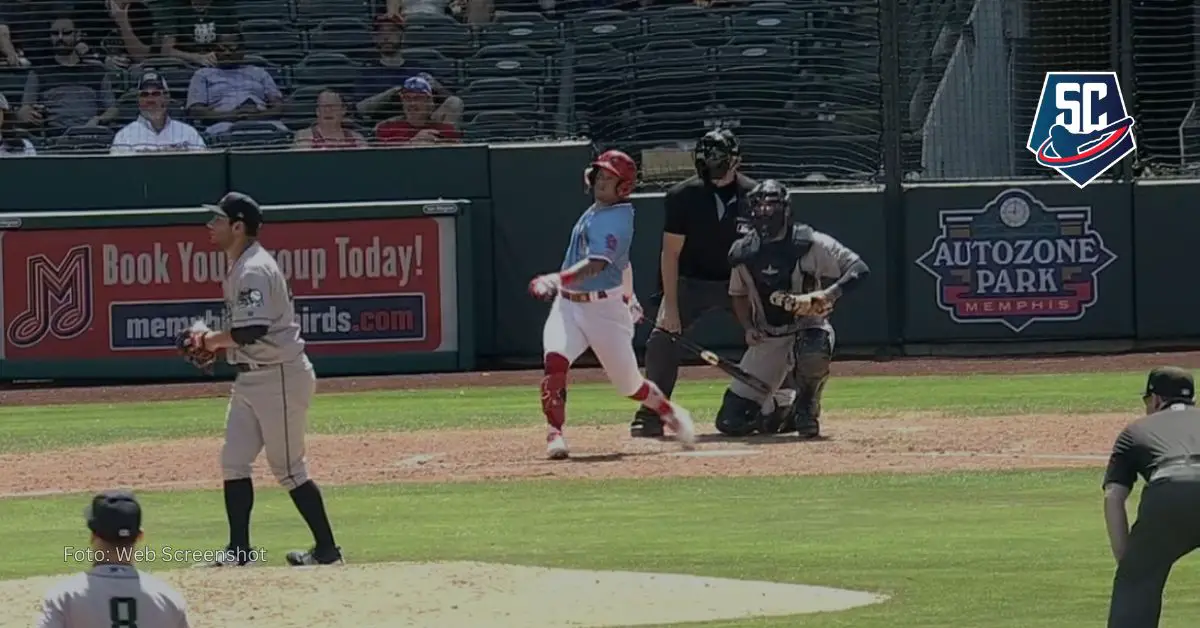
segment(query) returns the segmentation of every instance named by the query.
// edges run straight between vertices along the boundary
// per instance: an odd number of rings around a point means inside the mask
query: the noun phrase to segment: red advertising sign
[[[199,317],[219,329],[225,314],[221,285],[228,264],[223,252],[214,250],[204,226],[13,231],[0,233],[0,256],[2,260],[4,352],[5,359],[82,359],[162,355],[174,351],[174,337]],[[425,352],[456,349],[454,220],[450,218],[405,218],[349,221],[274,223],[264,230],[262,244],[273,253],[291,287],[304,337],[312,354]]]

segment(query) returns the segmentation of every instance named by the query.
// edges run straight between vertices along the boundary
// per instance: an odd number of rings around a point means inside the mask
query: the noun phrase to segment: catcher
[[[793,396],[777,394],[765,397],[737,379],[732,381],[725,394],[715,422],[717,430],[731,436],[797,431],[801,438],[817,438],[820,434],[821,397],[830,372],[835,336],[827,317],[842,294],[858,286],[870,271],[859,255],[834,238],[803,224],[792,224],[788,190],[776,180],[765,180],[754,187],[747,197],[750,230],[733,244],[728,255],[732,272],[729,287],[734,313],[743,327],[748,347],[739,366],[777,389],[791,372],[797,389]],[[795,399],[789,407],[778,407],[777,399]]]

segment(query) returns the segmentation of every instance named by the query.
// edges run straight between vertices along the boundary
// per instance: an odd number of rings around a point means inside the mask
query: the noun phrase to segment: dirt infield
[[[883,375],[938,375],[1070,373],[1139,370],[1165,364],[1200,369],[1200,351],[1038,358],[906,358],[883,361],[856,360],[834,362],[833,377]],[[12,389],[0,388],[0,406],[171,400],[227,396],[229,388],[228,381],[198,383],[127,386]],[[322,378],[319,389],[325,393],[347,393],[371,390],[382,390],[513,385],[537,386],[541,378],[541,372],[525,370],[363,377]],[[603,372],[594,368],[573,370],[573,382],[604,382]],[[720,372],[710,367],[696,366],[681,369],[681,379],[719,376]]]
[[[564,463],[544,460],[544,425],[540,416],[530,416],[527,428],[485,431],[461,430],[310,437],[309,461],[313,475],[330,485],[396,482],[487,481],[529,478],[610,478],[793,475],[1037,468],[1092,467],[1103,464],[1114,436],[1132,415],[1049,415],[994,418],[942,417],[910,413],[878,416],[867,422],[831,407],[826,410],[823,441],[801,443],[789,437],[720,439],[706,420],[697,425],[702,439],[698,451],[685,454],[671,440],[631,440],[623,426],[567,428],[573,459]],[[220,485],[218,434],[212,438],[170,442],[130,443],[81,449],[0,456],[0,467],[17,471],[0,478],[0,494],[11,496],[90,490],[103,486],[128,485],[143,489],[213,488]],[[889,362],[838,362],[834,370],[838,376],[865,375],[1092,372],[1145,369],[1162,364],[1200,367],[1200,352],[1092,357],[986,360],[900,360]],[[228,382],[207,384],[16,391],[2,392],[4,404],[62,403],[167,399],[227,395]],[[530,371],[463,374],[331,379],[322,380],[322,392],[512,384],[536,385],[541,375]],[[599,370],[580,370],[574,381],[595,381],[604,378]],[[260,458],[257,475],[261,482],[272,482]],[[701,376],[697,368],[684,373],[684,378]]]

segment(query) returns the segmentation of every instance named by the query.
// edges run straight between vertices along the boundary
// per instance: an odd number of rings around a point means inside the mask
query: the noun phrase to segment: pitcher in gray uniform
[[[817,438],[820,434],[821,397],[829,376],[836,336],[825,311],[819,315],[795,316],[784,303],[773,302],[772,293],[817,294],[823,302],[831,304],[869,275],[869,269],[859,255],[831,236],[803,224],[792,224],[788,189],[774,179],[758,183],[747,197],[749,219],[752,229],[730,247],[729,260],[732,270],[729,287],[735,314],[744,328],[748,347],[739,366],[777,389],[791,373],[795,383],[795,400],[789,408],[774,407],[776,396],[765,396],[737,379],[730,382],[715,421],[718,431],[730,436],[797,431],[801,438]]]
[[[257,202],[243,194],[231,191],[216,205],[209,207],[215,215],[208,224],[212,242],[224,251],[229,269],[223,285],[227,315],[224,330],[207,332],[203,346],[210,351],[225,350],[228,362],[238,370],[228,407],[225,441],[220,456],[224,479],[224,497],[230,532],[228,550],[207,566],[244,565],[256,558],[249,543],[249,521],[253,504],[252,465],[262,450],[274,477],[284,486],[313,534],[315,543],[311,551],[289,551],[286,562],[293,565],[335,564],[343,562],[340,548],[336,545],[319,487],[308,475],[305,453],[307,416],[316,386],[315,371],[307,357],[288,282],[271,254],[256,241],[263,217]]]

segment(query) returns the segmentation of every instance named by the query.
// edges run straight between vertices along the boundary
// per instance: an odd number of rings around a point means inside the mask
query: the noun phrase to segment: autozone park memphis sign
[[[150,355],[173,351],[176,336],[198,318],[219,329],[227,315],[221,287],[227,267],[226,255],[209,244],[207,229],[199,226],[168,226],[119,229],[81,229],[5,232],[0,240],[3,265],[4,358],[88,359]],[[447,334],[443,327],[444,290],[454,290],[453,273],[447,282],[443,247],[454,239],[452,218],[407,218],[318,223],[274,223],[263,243],[273,254],[289,282],[304,337],[316,354],[421,351],[439,351]],[[272,251],[272,242],[287,243]]]

